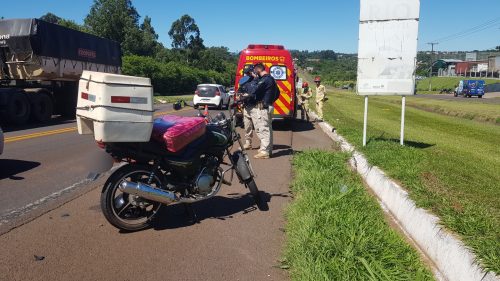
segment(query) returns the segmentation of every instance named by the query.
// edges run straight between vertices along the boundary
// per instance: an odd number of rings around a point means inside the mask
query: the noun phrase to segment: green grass
[[[363,186],[360,178],[347,167],[348,154],[319,151],[309,151],[295,155],[293,160],[295,176],[292,187],[295,198],[287,210],[286,242],[284,267],[290,269],[291,279],[303,281],[338,280],[433,280],[431,273],[424,265],[415,250],[385,221],[383,212],[376,201]]]
[[[154,96],[155,103],[173,103],[180,100],[183,100],[187,102],[191,102],[193,98],[193,95],[191,94],[186,94],[188,95],[184,95],[166,96]]]
[[[381,167],[391,177],[399,181],[409,192],[411,197],[419,206],[430,210],[441,218],[441,223],[459,235],[464,242],[476,253],[481,264],[487,269],[500,273],[500,126],[492,124],[448,116],[409,107],[406,114],[406,146],[402,147],[398,143],[400,124],[400,105],[395,103],[393,99],[384,97],[370,98],[369,103],[368,142],[367,147],[362,148],[363,98],[350,93],[329,92],[330,98],[324,108],[326,120],[337,128],[338,132],[365,154],[371,164]]]
[[[488,84],[500,83],[500,79],[495,79],[479,78],[481,77],[475,78],[453,77],[432,77],[432,90],[433,92],[429,92],[429,78],[426,78],[417,82],[417,89],[418,93],[435,93],[435,91],[439,91],[443,89],[449,89],[454,90],[457,86],[460,80],[465,80],[469,79],[473,80],[476,79],[485,80],[485,83]]]
[[[406,100],[406,105],[412,107],[428,111],[450,116],[458,117],[466,119],[500,124],[500,104],[487,103],[479,99],[467,99],[459,98],[452,100],[442,100],[412,97],[410,95]],[[401,97],[388,97],[380,98],[376,97],[371,99],[384,101],[385,100],[400,104],[401,102]]]

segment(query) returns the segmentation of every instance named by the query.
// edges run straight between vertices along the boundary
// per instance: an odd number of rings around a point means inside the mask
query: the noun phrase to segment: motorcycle
[[[188,205],[203,200],[210,199],[219,193],[222,184],[231,185],[235,173],[240,182],[248,189],[259,209],[265,208],[266,203],[262,199],[255,180],[255,175],[246,152],[242,149],[243,145],[239,134],[235,129],[234,110],[229,109],[229,119],[222,112],[213,118],[209,115],[200,113],[207,120],[206,131],[205,135],[189,144],[178,153],[169,152],[160,144],[154,141],[143,143],[108,143],[100,144],[116,161],[127,163],[112,173],[103,187],[100,201],[103,214],[109,223],[120,229],[128,231],[136,231],[150,227],[156,215],[162,206],[183,203]],[[239,149],[231,149],[235,144],[239,144]]]

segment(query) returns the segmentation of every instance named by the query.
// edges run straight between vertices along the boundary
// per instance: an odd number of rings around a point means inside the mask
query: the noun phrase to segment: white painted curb
[[[385,175],[383,171],[376,167],[370,165],[364,155],[359,152],[341,136],[336,133],[331,125],[325,122],[318,123],[322,129],[331,139],[340,144],[342,150],[353,153],[350,164],[363,178],[369,186],[409,236],[434,263],[440,272],[447,280],[468,281],[500,281],[499,277],[492,272],[485,272],[476,261],[476,256],[458,239],[445,229],[439,225],[439,218],[427,211],[418,207],[409,197],[407,192],[390,178]],[[311,117],[317,117],[312,112]]]

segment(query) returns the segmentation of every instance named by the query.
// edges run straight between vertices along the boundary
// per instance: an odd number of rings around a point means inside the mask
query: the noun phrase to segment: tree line
[[[127,75],[151,77],[155,93],[165,95],[188,93],[195,90],[197,83],[216,83],[228,86],[233,84],[236,70],[237,54],[230,53],[227,47],[206,47],[202,38],[200,29],[193,18],[188,15],[184,15],[172,23],[168,34],[172,41],[171,48],[164,46],[158,39],[158,34],[152,25],[152,19],[146,15],[142,20],[140,15],[130,0],[94,0],[89,12],[81,25],[71,20],[62,18],[52,13],[47,13],[39,18],[43,20],[116,41],[121,45],[123,56],[122,72]]]
[[[296,60],[299,67],[303,69],[312,68],[311,74],[315,76],[318,75],[322,77],[323,83],[337,87],[344,87],[342,86],[354,87],[357,75],[357,54],[347,54],[337,53],[331,50],[311,51],[304,51],[292,50],[291,52]]]

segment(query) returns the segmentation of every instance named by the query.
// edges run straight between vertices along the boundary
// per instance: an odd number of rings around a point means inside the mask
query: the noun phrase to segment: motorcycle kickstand
[[[188,216],[191,222],[196,223],[194,224],[200,223],[200,222],[194,209],[192,205],[193,204],[188,203],[184,203],[185,212]]]

